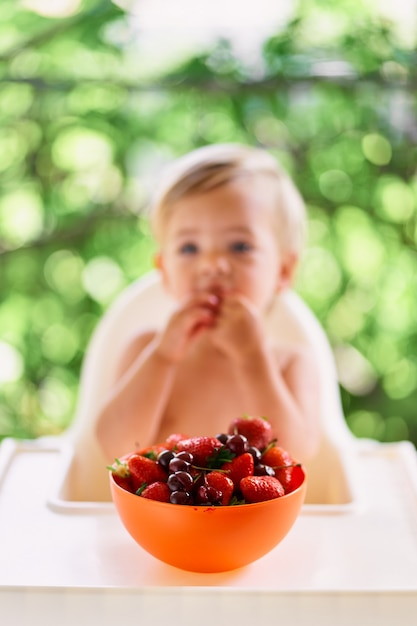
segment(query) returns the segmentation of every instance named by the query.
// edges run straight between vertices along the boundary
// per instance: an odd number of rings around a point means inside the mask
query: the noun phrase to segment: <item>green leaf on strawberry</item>
[[[144,490],[145,490],[148,485],[145,481],[135,492],[135,495],[141,496]]]
[[[207,469],[220,469],[224,463],[231,461],[236,455],[230,450],[223,446],[220,449],[216,450],[213,454],[208,457],[207,462]]]
[[[158,455],[155,451],[151,450],[149,450],[143,454],[143,456],[152,460],[156,461],[158,457]]]
[[[126,463],[117,458],[115,458],[114,464],[106,466],[106,468],[114,474],[120,477],[127,477],[130,475],[130,471]]]
[[[246,503],[244,499],[237,496],[238,495],[233,495],[229,503],[229,506],[234,506],[246,504]]]

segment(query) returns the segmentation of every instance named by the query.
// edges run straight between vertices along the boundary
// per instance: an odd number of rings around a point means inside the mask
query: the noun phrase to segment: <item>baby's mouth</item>
[[[207,287],[206,291],[216,297],[220,300],[222,300],[224,296],[226,291],[224,287],[218,285],[215,285]]]
[[[216,297],[221,301],[224,297],[230,290],[226,285],[219,283],[210,283],[208,284],[201,284],[199,287],[199,291],[207,293],[212,295]]]

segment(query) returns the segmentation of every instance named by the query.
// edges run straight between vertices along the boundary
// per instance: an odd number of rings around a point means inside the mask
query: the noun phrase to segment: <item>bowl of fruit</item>
[[[197,572],[220,572],[242,567],[264,556],[282,541],[296,521],[305,498],[307,482],[304,468],[270,437],[271,428],[267,419],[255,418],[235,418],[225,433],[214,436],[187,437],[173,434],[166,441],[126,455],[109,467],[110,488],[114,505],[126,530],[141,547],[161,561],[185,570]]]

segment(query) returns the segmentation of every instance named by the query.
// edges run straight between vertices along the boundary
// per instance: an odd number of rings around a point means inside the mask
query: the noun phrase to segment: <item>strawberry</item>
[[[132,454],[127,460],[127,466],[131,476],[132,486],[135,493],[145,483],[148,485],[154,482],[159,481],[167,482],[167,474],[159,464],[154,460],[138,454]]]
[[[223,464],[221,469],[228,472],[227,474],[231,479],[234,485],[236,491],[239,489],[240,483],[243,478],[254,474],[254,460],[252,455],[248,452],[246,452],[236,457],[230,461]]]
[[[136,453],[137,454],[147,457],[151,459],[156,460],[160,452],[167,449],[166,445],[162,443],[157,443],[147,447],[139,449]]]
[[[281,466],[290,465],[294,462],[291,456],[288,451],[281,447],[274,444],[268,447],[262,454],[262,463],[269,465],[272,467],[277,466]]]
[[[247,476],[241,480],[240,486],[242,494],[246,503],[255,503],[273,499],[283,496],[285,492],[284,488],[277,478],[270,476]]]
[[[131,480],[131,476],[126,461],[126,457],[124,457],[122,461],[116,458],[112,466],[107,466],[107,469],[111,471],[114,480],[119,486],[128,491],[134,492]]]
[[[217,451],[221,449],[223,445],[216,437],[200,436],[181,440],[177,442],[176,449],[177,452],[184,451],[188,452],[193,455],[193,465],[204,467],[208,467],[210,463],[210,457],[213,457]]]
[[[288,483],[284,486],[286,493],[290,493],[299,487],[303,482],[305,478],[304,470],[300,464],[295,464],[291,469],[291,477]]]
[[[166,482],[157,481],[148,485],[141,491],[140,495],[145,498],[157,501],[169,503],[170,501],[170,490]]]
[[[222,496],[221,500],[221,504],[226,506],[229,505],[234,489],[234,484],[231,478],[223,473],[218,471],[212,471],[207,474],[205,481],[208,486],[212,487],[221,492]]]
[[[271,446],[266,450],[262,456],[262,463],[273,468],[275,473],[275,477],[281,482],[287,492],[290,488],[294,466],[296,465],[290,454],[284,449],[278,446]]]
[[[123,477],[113,473],[113,477],[115,482],[122,488],[129,492],[134,493],[134,492],[130,476]]]
[[[174,433],[170,435],[169,435],[165,441],[164,443],[164,447],[169,450],[174,450],[176,447],[177,443],[181,440],[188,439],[188,435],[187,435],[180,433]]]
[[[252,418],[243,416],[235,419],[231,423],[228,430],[229,434],[240,434],[245,436],[248,440],[249,445],[257,448],[262,451],[268,445],[272,438],[272,428],[269,422],[265,418],[259,417]]]

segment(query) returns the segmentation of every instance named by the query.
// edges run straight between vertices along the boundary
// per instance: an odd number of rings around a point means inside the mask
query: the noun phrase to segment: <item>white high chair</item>
[[[217,574],[196,574],[163,564],[134,543],[121,524],[113,503],[108,500],[106,463],[94,439],[93,429],[97,408],[110,381],[120,345],[139,324],[161,322],[171,302],[162,294],[157,275],[153,274],[133,284],[116,301],[99,324],[88,349],[83,370],[78,411],[73,427],[66,434],[26,441],[6,439],[0,444],[0,553],[5,566],[0,569],[0,602],[4,624],[98,623],[102,626],[113,626],[122,611],[141,616],[141,621],[168,621],[185,626],[195,625],[197,611],[200,626],[212,623],[212,606],[217,606],[216,619],[222,623],[237,622],[244,626],[274,614],[285,615],[287,626],[306,626],[314,622],[346,626],[359,621],[386,626],[399,623],[403,626],[414,626],[417,597],[416,527],[417,523],[417,456],[411,442],[385,443],[354,440],[344,423],[331,351],[320,325],[298,296],[290,292],[278,300],[269,324],[279,321],[287,336],[298,342],[310,342],[316,353],[323,394],[321,447],[317,459],[308,466],[308,499],[286,540],[262,559],[248,567]],[[172,621],[173,600],[176,614]],[[28,533],[28,516],[32,527]]]
[[[101,402],[113,381],[120,354],[130,337],[140,329],[160,327],[165,321],[174,305],[162,287],[158,271],[153,271],[131,284],[113,303],[98,324],[87,350],[82,371],[78,407],[75,419],[67,435],[74,452],[70,466],[65,487],[71,500],[88,501],[106,501],[110,499],[106,467],[108,463],[98,445],[94,434],[95,422]],[[321,411],[322,439],[319,452],[315,459],[307,464],[308,480],[307,503],[346,504],[351,497],[346,480],[346,456],[354,439],[345,422],[341,405],[336,370],[330,345],[320,324],[309,308],[295,292],[288,291],[276,298],[267,320],[268,331],[272,336],[278,335],[298,344],[310,344],[316,356],[319,373],[322,402]]]

